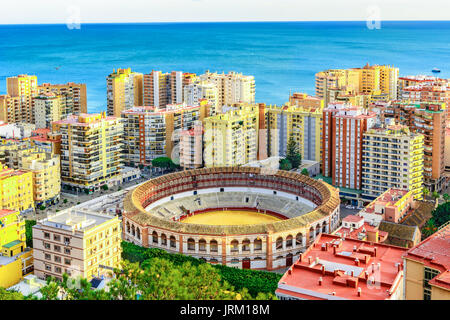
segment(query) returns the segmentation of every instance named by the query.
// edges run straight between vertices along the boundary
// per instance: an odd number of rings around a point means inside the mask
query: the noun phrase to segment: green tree
[[[8,290],[0,286],[0,301],[3,300],[24,300],[25,297],[19,292]]]
[[[439,199],[440,196],[438,192],[434,191],[432,192],[432,196],[435,200]]]
[[[32,228],[36,223],[36,221],[34,220],[26,220],[25,223],[25,228],[26,242],[26,246],[29,247],[33,247],[33,243]]]
[[[106,191],[106,190],[110,189],[109,188],[107,184],[105,184],[101,186],[102,189]]]
[[[450,195],[448,193],[444,193],[446,194],[443,194],[443,198],[447,203],[450,199]]]
[[[288,171],[292,169],[292,165],[291,163],[288,159],[284,158],[285,159],[281,159],[279,163],[279,166],[281,170],[285,170]]]
[[[438,228],[436,227],[432,218],[430,218],[422,228],[421,233],[422,231],[422,236],[425,238],[431,235],[435,232],[436,232]]]
[[[434,223],[434,224],[437,228],[448,222],[450,219],[450,202],[445,202],[436,207],[432,212],[432,219]]]
[[[429,195],[430,192],[428,188],[424,187],[423,188],[422,192],[424,197],[424,198]]]
[[[167,169],[171,169],[177,167],[169,157],[159,157],[152,160],[152,166]]]
[[[303,170],[302,168],[301,174],[308,176],[309,176],[309,173],[307,169],[305,167]]]
[[[292,168],[298,168],[301,164],[301,154],[300,154],[298,145],[294,139],[292,135],[289,138],[287,145],[286,157],[290,162],[292,164]]]

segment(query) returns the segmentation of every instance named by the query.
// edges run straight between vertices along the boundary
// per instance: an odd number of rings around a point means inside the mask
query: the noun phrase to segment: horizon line
[[[369,20],[226,20],[222,21],[135,21],[113,22],[114,21],[106,22],[80,22],[80,24],[166,24],[189,23],[255,23],[286,23],[299,22],[303,23],[326,22],[366,22]],[[31,22],[29,23],[0,23],[0,26],[9,26],[32,25],[66,25],[68,22],[59,22],[39,23]],[[429,19],[417,20],[406,20],[382,19],[381,22],[450,22],[450,20],[433,20]]]

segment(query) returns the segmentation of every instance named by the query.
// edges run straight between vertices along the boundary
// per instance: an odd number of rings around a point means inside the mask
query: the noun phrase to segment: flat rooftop
[[[305,251],[280,280],[277,292],[285,293],[302,298],[313,299],[331,299],[372,300],[380,300],[389,299],[392,294],[402,282],[400,274],[402,270],[402,256],[408,249],[347,238],[343,239],[338,236],[326,234],[320,234],[311,247]],[[361,296],[358,295],[358,287],[361,291]]]
[[[77,230],[83,231],[87,231],[100,225],[110,220],[115,218],[115,216],[108,215],[104,214],[78,210],[70,210],[59,212],[44,219],[38,221],[38,225],[46,226],[56,228],[72,231]]]

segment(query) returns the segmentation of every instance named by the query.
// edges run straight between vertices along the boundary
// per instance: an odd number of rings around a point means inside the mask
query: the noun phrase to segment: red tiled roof
[[[301,294],[313,299],[313,297],[326,299],[331,298],[334,291],[334,297],[355,300],[372,300],[389,299],[401,284],[402,278],[402,256],[408,249],[378,243],[374,244],[370,242],[346,238],[345,240],[333,235],[321,234],[310,248],[302,254],[300,259],[284,274],[279,283],[278,293],[292,294],[294,296]],[[370,282],[371,276],[376,280],[375,285]],[[358,296],[358,288],[361,288],[361,296]],[[319,285],[319,278],[323,279]]]

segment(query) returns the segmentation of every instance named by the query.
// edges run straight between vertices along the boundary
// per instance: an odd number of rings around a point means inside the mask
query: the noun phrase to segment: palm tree
[[[439,199],[440,196],[438,192],[434,191],[432,192],[432,196],[435,200]]]

